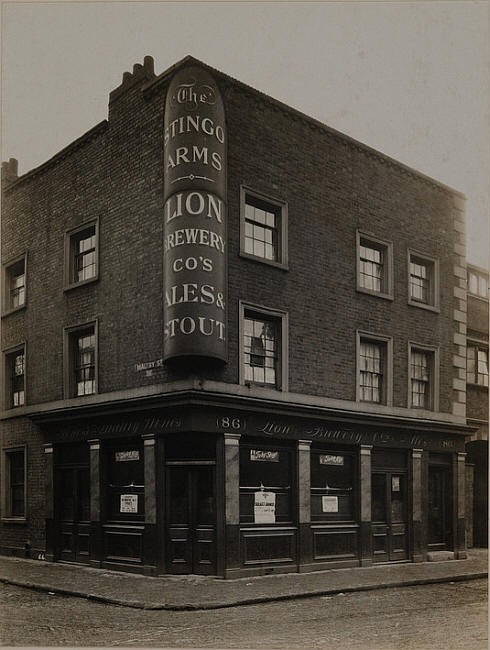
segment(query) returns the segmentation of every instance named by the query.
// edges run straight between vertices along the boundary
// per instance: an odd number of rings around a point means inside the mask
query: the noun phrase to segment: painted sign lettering
[[[320,465],[327,465],[344,466],[344,457],[340,455],[320,455],[319,460]]]
[[[279,452],[277,451],[253,450],[253,448],[250,452],[250,460],[253,461],[278,462],[279,462]]]
[[[115,461],[118,462],[134,461],[138,461],[140,457],[138,450],[132,450],[128,451],[115,452]]]
[[[164,138],[164,253],[164,360],[182,356],[204,356],[226,361],[227,334],[226,271],[227,246],[226,235],[226,132],[223,102],[216,82],[207,71],[195,65],[176,72],[168,90],[165,111]]]

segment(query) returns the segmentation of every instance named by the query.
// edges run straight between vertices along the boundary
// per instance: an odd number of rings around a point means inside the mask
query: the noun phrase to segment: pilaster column
[[[102,508],[101,501],[101,473],[100,450],[100,439],[92,439],[87,441],[89,445],[90,479],[90,565],[96,568],[100,568],[103,557],[103,540],[101,520],[101,512]]]
[[[146,434],[142,436],[144,447],[144,492],[145,514],[144,548],[143,552],[144,570],[145,575],[155,575],[158,561],[158,543],[156,491],[157,491],[156,480],[156,442],[154,434]]]
[[[240,519],[239,496],[239,446],[240,434],[224,433],[224,482],[225,504],[225,565],[224,570],[227,577],[231,577],[239,571],[241,565],[240,550]]]
[[[455,559],[463,559],[467,558],[466,545],[465,501],[465,494],[466,472],[465,465],[466,453],[462,452],[458,452],[455,456],[453,462],[453,477],[455,488],[455,505],[456,524],[454,532],[454,545]]]
[[[156,505],[156,482],[155,435],[153,434],[142,435],[144,443],[144,489],[145,511],[145,524],[156,524],[157,520]]]
[[[422,562],[424,558],[422,552],[423,543],[422,510],[422,465],[423,449],[412,449],[411,481],[412,497],[412,528],[413,554],[412,558],[414,562]]]
[[[101,505],[100,501],[101,497],[100,482],[100,440],[98,439],[87,440],[90,448],[90,518],[91,522],[100,522],[101,516]]]
[[[55,547],[56,537],[54,507],[54,450],[52,442],[44,445],[45,471],[45,516],[46,542],[45,559],[53,561],[55,558]]]
[[[360,482],[359,486],[360,496],[360,521],[361,556],[360,561],[361,566],[368,566],[372,564],[372,557],[373,553],[372,549],[371,510],[371,457],[372,445],[360,445]]]
[[[298,523],[299,549],[298,566],[299,570],[306,565],[312,563],[312,545],[311,522],[311,471],[310,467],[311,463],[310,459],[311,451],[311,440],[298,440],[297,445],[298,489]],[[304,570],[308,570],[305,566]]]

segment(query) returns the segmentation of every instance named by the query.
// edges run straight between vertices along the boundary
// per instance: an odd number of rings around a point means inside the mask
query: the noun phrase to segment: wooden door
[[[216,524],[215,501],[215,467],[208,465],[198,466],[177,465],[167,467],[167,556],[166,561],[167,569],[169,573],[212,575],[216,574]]]
[[[445,467],[429,466],[428,507],[428,547],[430,551],[445,550],[450,549],[451,527],[451,492],[450,467]]]
[[[57,497],[58,505],[57,509],[58,519],[58,539],[59,559],[66,561],[89,563],[90,517],[90,474],[88,466],[82,467],[60,467],[57,472]]]
[[[393,471],[373,472],[372,479],[372,520],[373,542],[373,562],[381,562],[401,561],[408,559],[407,506],[407,478],[406,473]]]

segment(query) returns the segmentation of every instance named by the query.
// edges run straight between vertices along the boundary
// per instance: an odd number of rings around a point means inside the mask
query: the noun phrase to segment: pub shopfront
[[[313,419],[256,410],[233,411],[209,406],[191,406],[183,410],[176,408],[163,417],[161,411],[128,416],[43,423],[47,477],[47,559],[153,574],[203,574],[229,578],[270,573],[299,572],[391,562],[425,561],[429,553],[453,551],[455,560],[465,558],[464,521],[464,436],[454,428],[442,425],[410,427],[405,423],[359,425],[345,419]]]

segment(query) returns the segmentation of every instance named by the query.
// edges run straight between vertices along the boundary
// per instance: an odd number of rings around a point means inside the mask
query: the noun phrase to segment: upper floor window
[[[437,350],[410,344],[409,354],[410,392],[410,407],[429,410],[437,410],[439,389],[438,384],[438,355]]]
[[[7,390],[6,401],[7,408],[16,408],[25,405],[25,346],[22,345],[6,353],[5,358],[6,390]]]
[[[66,393],[70,396],[75,397],[93,394],[97,392],[97,348],[96,325],[97,324],[93,323],[88,325],[65,330],[66,345],[65,346],[65,375]]]
[[[241,383],[250,383],[284,389],[287,382],[286,323],[286,314],[272,310],[259,310],[241,305],[242,311],[241,323],[242,333],[241,346],[242,350]]]
[[[467,350],[467,383],[475,384],[488,387],[489,383],[489,357],[488,348],[484,346],[469,342],[468,341]]]
[[[392,342],[390,338],[358,333],[358,371],[357,400],[382,404],[391,404],[392,382],[391,372],[392,358]]]
[[[438,264],[437,260],[418,254],[409,251],[409,303],[421,307],[432,309],[438,309],[439,305],[438,294],[439,294],[438,279]]]
[[[241,192],[241,253],[274,265],[285,267],[287,263],[287,207],[285,203],[262,195],[242,187]]]
[[[468,290],[470,294],[484,298],[488,298],[488,274],[483,273],[478,271],[474,269],[468,269]]]
[[[26,476],[25,466],[26,458],[25,447],[6,449],[3,452],[2,462],[3,490],[2,518],[9,518],[24,519],[26,512],[26,488],[25,484]]]
[[[393,266],[392,243],[380,240],[370,235],[363,234],[357,231],[357,290],[390,299],[393,299]]]
[[[82,284],[97,279],[98,275],[98,223],[95,221],[89,224],[86,224],[66,234],[66,258],[65,271],[67,278],[67,285],[70,286]]]
[[[5,313],[22,308],[26,303],[26,256],[25,255],[4,266],[4,298],[3,311]]]

